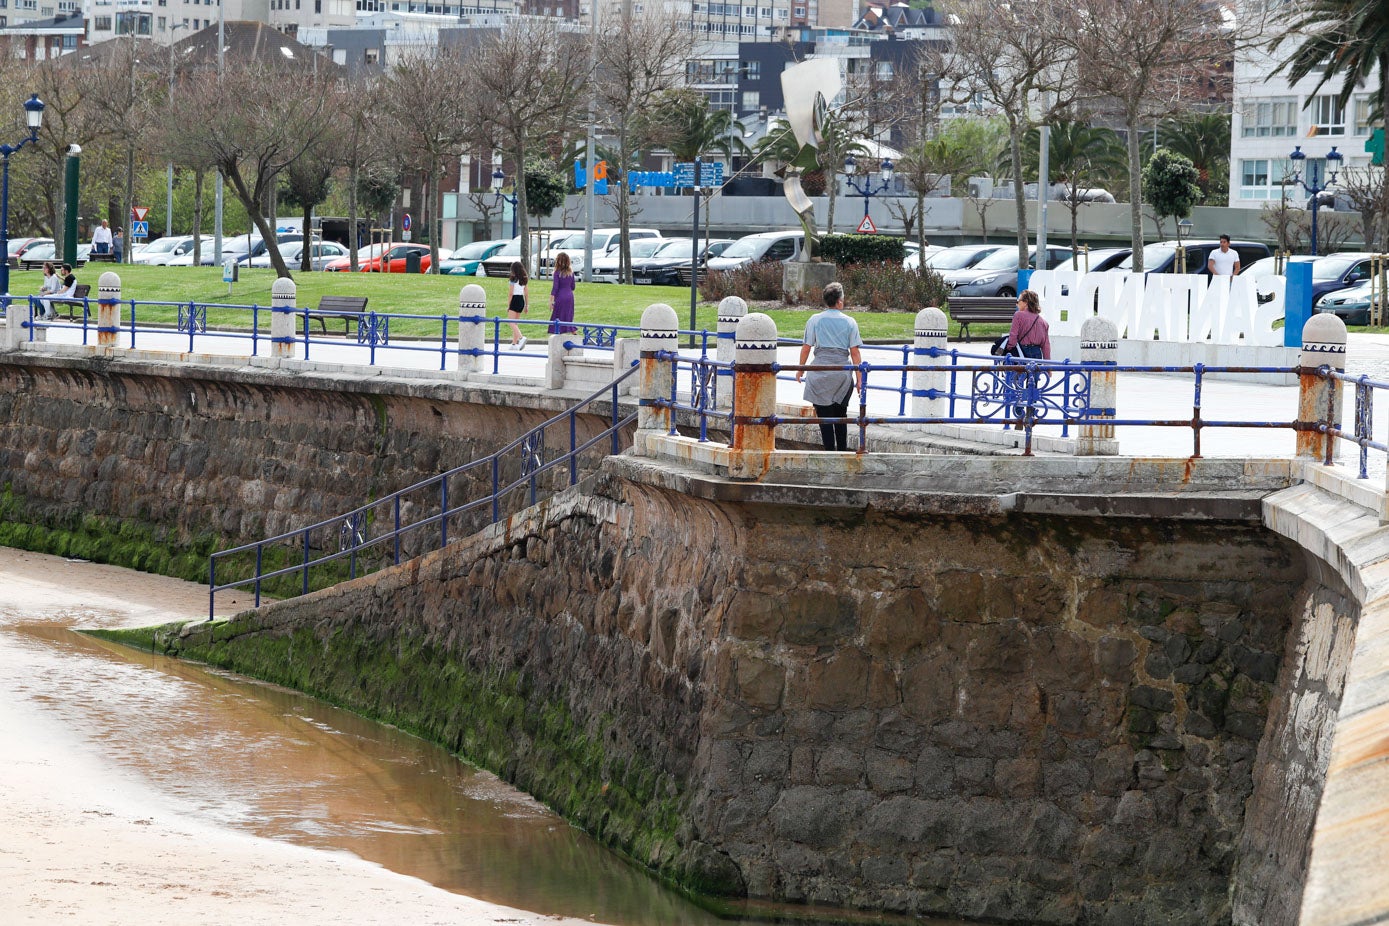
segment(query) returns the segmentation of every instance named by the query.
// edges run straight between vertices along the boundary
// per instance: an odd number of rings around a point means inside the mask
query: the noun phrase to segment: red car
[[[429,247],[425,245],[389,242],[375,244],[359,251],[359,272],[383,272],[383,253],[386,266],[384,272],[397,273],[406,273],[407,254],[419,254],[420,272],[428,272],[431,265]],[[350,258],[341,258],[326,264],[325,271],[344,272],[350,269]]]

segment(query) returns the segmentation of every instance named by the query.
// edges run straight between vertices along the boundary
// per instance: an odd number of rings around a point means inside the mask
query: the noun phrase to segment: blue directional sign
[[[145,238],[149,236],[149,225],[148,221],[136,221],[132,223],[131,234],[133,238]]]
[[[707,187],[721,186],[723,182],[723,164],[719,162],[701,163],[700,176],[700,187]],[[681,162],[673,165],[674,186],[687,188],[694,186],[694,162]]]

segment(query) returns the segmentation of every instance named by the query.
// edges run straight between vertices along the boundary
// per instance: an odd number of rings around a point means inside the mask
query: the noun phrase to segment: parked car
[[[632,283],[644,285],[680,285],[680,270],[689,268],[694,254],[694,243],[692,239],[671,239],[666,241],[649,257],[638,260],[634,254],[632,269]],[[733,239],[714,239],[703,243],[698,259],[698,265],[702,267],[710,257],[717,257],[734,243]]]
[[[32,243],[45,240],[37,237],[26,237],[22,236],[9,238],[7,245],[7,255],[12,264],[18,258],[25,248],[29,247]],[[46,239],[50,241],[53,239]]]
[[[1368,279],[1352,287],[1331,292],[1323,296],[1314,303],[1314,311],[1318,313],[1334,314],[1341,318],[1347,325],[1370,325],[1372,288],[1374,291],[1374,301],[1380,308],[1382,316],[1385,309],[1385,297],[1383,289],[1375,284],[1374,280]]]
[[[481,262],[484,275],[491,277],[509,278],[511,264],[520,260],[521,254],[521,238],[519,235],[510,239],[498,250]],[[547,244],[547,239],[534,232],[531,235],[531,268],[536,267],[540,249]]]
[[[384,272],[397,273],[406,273],[407,255],[412,253],[420,255],[420,272],[428,272],[431,265],[429,246],[420,244],[387,242],[373,245],[367,249],[359,250],[359,272]],[[342,272],[349,270],[350,257],[344,256],[328,262],[324,267],[325,271]]]
[[[591,270],[591,279],[595,282],[618,283],[620,255],[615,247],[610,253],[606,253],[601,257],[595,257]],[[650,238],[633,242],[631,246],[631,257],[634,263],[638,260],[650,257],[666,242],[662,239]],[[575,273],[580,274],[583,267],[577,267]]]
[[[26,263],[38,261],[57,261],[57,247],[56,242],[50,242],[33,245],[25,250],[20,260]],[[76,263],[85,263],[89,258],[93,246],[89,243],[77,245],[77,252]]]
[[[800,254],[803,246],[804,236],[803,231],[774,231],[746,236],[737,240],[720,255],[709,259],[706,263],[707,270],[720,271],[735,269],[754,262],[771,261],[785,262],[795,258]]]
[[[481,268],[482,261],[496,253],[507,243],[506,238],[471,242],[456,249],[446,258],[440,259],[440,272],[444,274],[457,275],[486,275]]]
[[[337,242],[329,241],[314,241],[311,246],[310,264],[313,271],[323,270],[329,262],[348,257],[349,251],[347,247]],[[303,241],[286,243],[281,246],[281,254],[289,268],[293,270],[300,268],[305,245]],[[249,259],[249,266],[259,268],[268,268],[272,266],[268,250]]]
[[[1312,267],[1312,296],[1314,304],[1327,294],[1346,289],[1370,277],[1373,254],[1366,252],[1343,252],[1324,256],[1296,255],[1286,258],[1287,263],[1310,263]],[[1260,260],[1241,270],[1241,275],[1254,278],[1261,302],[1272,298],[1272,289],[1268,281],[1275,276],[1283,275],[1276,258],[1271,257]]]
[[[923,260],[924,266],[939,273],[965,269],[973,266],[986,257],[1011,246],[992,244],[965,244],[948,248],[926,256]]]
[[[905,256],[903,264],[904,269],[916,270],[921,267],[922,259],[930,257],[945,250],[944,246],[927,246],[924,250],[917,248],[914,243],[908,247],[909,253]]]
[[[250,261],[263,255],[268,255],[269,251],[268,247],[263,239],[256,238],[248,253],[241,253],[237,258],[237,262],[244,265],[250,265]],[[304,234],[297,232],[277,234],[276,239],[283,256],[289,246],[304,241]],[[224,245],[224,263],[227,258],[228,251]],[[315,236],[314,240],[318,240]]]
[[[1177,273],[1177,249],[1180,245],[1186,248],[1186,272],[1193,274],[1209,274],[1207,263],[1210,252],[1219,249],[1219,240],[1205,239],[1206,240],[1164,241],[1145,246],[1142,253],[1144,273]],[[1231,248],[1239,254],[1241,267],[1248,267],[1258,260],[1271,256],[1267,245],[1258,242],[1232,241]],[[1115,268],[1129,270],[1133,267],[1132,255]]]
[[[576,273],[582,271],[586,232],[580,231],[555,244],[552,250],[545,255],[544,272],[548,274],[548,269],[559,250],[568,253]],[[615,256],[620,242],[620,229],[614,228],[594,229],[592,247],[595,260],[600,256]],[[632,254],[635,259],[635,245],[637,241],[649,239],[663,239],[662,232],[653,228],[630,228],[629,236],[634,245]]]
[[[1087,252],[1077,253],[1057,266],[1056,270],[1086,272],[1101,272],[1115,268],[1132,254],[1132,248],[1103,248],[1091,249]]]
[[[159,262],[166,266],[192,266],[194,256],[191,236],[189,236],[187,242],[179,246],[177,253]],[[200,251],[200,266],[218,266],[217,257],[215,250],[215,237],[210,235],[203,236]],[[227,254],[224,249],[223,256]]]
[[[1012,297],[1018,294],[1018,253],[1016,247],[1007,247],[988,255],[971,267],[942,273],[942,277],[954,296],[985,297]],[[1072,258],[1075,253],[1068,247],[1055,247],[1047,246],[1044,269],[1053,269],[1059,264]],[[1036,245],[1028,249],[1029,266],[1036,269],[1039,261]]]

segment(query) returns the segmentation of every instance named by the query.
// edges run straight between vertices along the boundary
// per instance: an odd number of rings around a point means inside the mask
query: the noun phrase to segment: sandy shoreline
[[[61,729],[19,687],[3,692],[0,720],[0,894],[4,924],[88,923],[184,926],[203,923],[304,924],[582,923],[591,922],[529,913],[454,894],[345,854],[300,847],[205,823],[166,807],[150,784],[107,763],[73,731]],[[136,626],[201,615],[206,607],[206,587],[117,568],[80,563],[0,547],[0,629],[20,619],[64,626]],[[23,680],[38,690],[40,677]]]

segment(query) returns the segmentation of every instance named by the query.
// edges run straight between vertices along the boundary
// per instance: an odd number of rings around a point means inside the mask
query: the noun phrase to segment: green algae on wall
[[[286,632],[264,628],[251,612],[229,620],[131,629],[87,631],[95,636],[153,652],[193,660],[299,690],[432,741],[525,790],[610,847],[651,870],[671,885],[700,893],[736,893],[740,887],[699,853],[683,853],[676,834],[685,816],[686,798],[674,778],[639,757],[609,755],[603,744],[608,718],[596,732],[582,728],[562,702],[536,703],[520,674],[481,672],[424,640],[406,635],[381,640],[355,628],[335,628],[323,636],[302,627]]]

